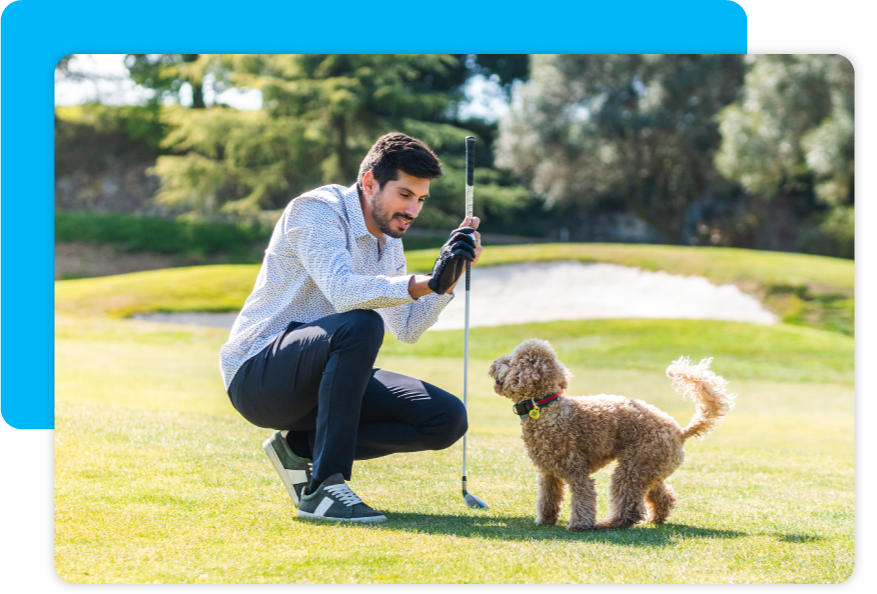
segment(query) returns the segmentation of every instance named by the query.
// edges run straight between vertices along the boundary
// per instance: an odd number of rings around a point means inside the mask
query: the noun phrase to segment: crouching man
[[[411,377],[373,367],[387,328],[402,342],[413,343],[430,327],[450,300],[467,262],[476,263],[482,251],[477,216],[452,232],[429,275],[408,275],[401,239],[428,199],[430,180],[442,175],[440,162],[426,144],[400,133],[390,133],[378,139],[362,163],[355,186],[328,185],[292,199],[275,227],[251,296],[247,299],[220,354],[221,372],[233,406],[246,419],[257,426],[279,430],[262,445],[302,517],[361,522],[381,522],[387,518],[367,505],[348,487],[354,460],[372,459],[394,453],[444,449],[456,442],[467,430],[466,411],[459,399],[440,388]]]

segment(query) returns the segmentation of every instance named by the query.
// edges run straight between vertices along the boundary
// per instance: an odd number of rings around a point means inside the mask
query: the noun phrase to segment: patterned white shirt
[[[398,340],[411,343],[436,322],[440,313],[453,298],[452,294],[429,294],[414,301],[408,293],[409,278],[401,240],[384,235],[378,240],[367,229],[355,183],[349,189],[339,185],[325,186],[299,196],[289,203],[274,229],[252,292],[246,301],[231,330],[229,340],[220,350],[220,368],[227,390],[237,371],[247,360],[261,351],[294,321],[308,323],[333,314],[358,309],[376,309]]]

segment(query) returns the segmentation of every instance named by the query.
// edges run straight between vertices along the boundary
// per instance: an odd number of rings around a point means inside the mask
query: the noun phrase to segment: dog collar
[[[554,394],[550,394],[538,400],[533,399],[520,402],[514,405],[513,406],[513,411],[522,419],[528,418],[538,419],[541,415],[540,409],[555,401],[560,394],[556,393]]]

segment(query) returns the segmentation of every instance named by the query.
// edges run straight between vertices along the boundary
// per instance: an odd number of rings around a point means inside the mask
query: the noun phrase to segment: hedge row
[[[114,245],[123,252],[144,252],[204,257],[222,253],[230,256],[232,261],[261,261],[262,253],[267,244],[273,229],[259,222],[244,224],[219,223],[189,220],[170,220],[158,217],[128,215],[79,211],[55,211],[55,242],[80,242]],[[446,237],[442,235],[404,238],[405,250],[412,250],[441,247]]]
[[[221,253],[242,256],[250,252],[255,245],[267,245],[272,229],[258,222],[243,224],[219,223],[189,220],[170,220],[156,217],[87,212],[55,211],[55,242],[82,242],[114,245],[123,251],[132,252],[147,252],[193,256],[209,256]]]

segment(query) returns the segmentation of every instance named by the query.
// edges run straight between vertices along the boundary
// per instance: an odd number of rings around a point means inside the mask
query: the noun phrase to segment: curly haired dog
[[[684,461],[683,443],[690,437],[703,437],[711,431],[732,408],[734,395],[725,393],[727,382],[709,370],[711,358],[694,365],[685,357],[668,366],[667,374],[674,382],[677,390],[693,397],[697,411],[688,426],[681,428],[669,415],[640,400],[614,395],[564,397],[571,374],[558,359],[548,342],[530,338],[492,363],[489,374],[495,381],[494,391],[515,403],[515,412],[521,416],[522,436],[528,453],[538,472],[539,489],[536,524],[553,526],[558,520],[565,483],[569,483],[571,494],[571,516],[567,530],[614,529],[627,528],[645,519],[653,523],[665,523],[676,500],[675,492],[664,481]],[[610,486],[610,512],[603,521],[596,523],[597,496],[591,474],[614,460],[618,461]]]

